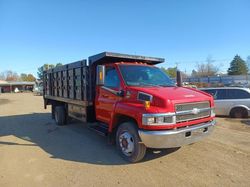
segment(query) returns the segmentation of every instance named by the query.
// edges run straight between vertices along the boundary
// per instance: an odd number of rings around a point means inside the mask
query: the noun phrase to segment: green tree
[[[56,65],[52,64],[45,64],[42,66],[38,68],[38,70],[37,74],[39,79],[43,79],[43,71],[45,71],[52,68],[64,65],[61,63],[57,63]]]
[[[22,81],[33,82],[37,79],[31,74],[27,74],[23,73],[20,75],[20,80]]]
[[[38,70],[37,74],[39,79],[43,79],[43,71],[46,71],[47,70],[55,67],[55,65],[51,64],[44,64],[44,65],[38,68]]]
[[[60,63],[57,63],[55,67],[62,66],[64,64]]]
[[[20,80],[22,81],[26,81],[27,79],[27,74],[23,73],[21,73],[20,76]]]
[[[177,69],[176,67],[170,68],[172,67],[165,69],[167,68],[161,67],[161,70],[165,72],[166,74],[172,78],[175,78],[176,77],[176,73]]]
[[[161,70],[167,74],[170,78],[176,78],[177,67],[176,67],[170,68],[172,67],[165,69],[167,68],[161,67]],[[181,70],[181,75],[184,79],[185,78],[188,76],[183,72]]]
[[[27,76],[27,80],[25,80],[29,82],[33,82],[37,79],[31,74],[28,74]]]
[[[191,75],[192,77],[196,77],[197,75],[197,71],[193,69]]]
[[[232,61],[231,60],[230,66],[228,70],[228,74],[231,75],[244,75],[248,73],[248,68],[246,62],[242,59],[241,58],[239,55],[236,55]]]
[[[250,73],[250,56],[248,56],[246,61],[248,69],[248,73]]]

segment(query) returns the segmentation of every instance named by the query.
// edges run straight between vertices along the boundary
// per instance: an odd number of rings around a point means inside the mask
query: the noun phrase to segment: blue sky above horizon
[[[46,0],[41,1],[23,0],[0,0],[0,72],[7,70],[12,70],[18,73],[31,73],[36,76],[37,68],[45,63],[54,64],[60,62],[64,64],[79,60],[104,51],[109,51],[150,56],[162,57],[166,59],[166,63],[162,64],[163,67],[174,67],[177,63],[180,70],[190,73],[196,66],[197,62],[204,62],[209,54],[215,60],[214,64],[219,67],[222,72],[226,72],[230,62],[237,53],[245,60],[250,54],[250,0],[223,0],[219,1],[213,0],[205,1],[191,0],[187,1],[147,0],[129,0],[125,1],[113,0],[102,1],[92,0],[81,1],[77,0],[68,1],[64,0],[56,0],[52,1]]]

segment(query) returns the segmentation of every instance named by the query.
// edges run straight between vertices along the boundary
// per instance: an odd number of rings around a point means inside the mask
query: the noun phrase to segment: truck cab
[[[196,142],[209,135],[212,131],[215,125],[214,102],[212,96],[196,89],[176,86],[168,76],[154,65],[164,62],[164,59],[159,58],[112,53],[105,52],[100,54],[89,57],[89,63],[86,67],[89,76],[87,80],[88,86],[89,98],[84,101],[78,101],[74,98],[70,99],[62,97],[60,98],[44,94],[45,105],[50,104],[58,125],[63,125],[67,116],[73,117],[82,121],[88,122],[92,122],[90,127],[108,136],[116,145],[122,157],[131,162],[137,162],[143,159],[147,148],[169,148],[178,147]],[[84,117],[79,117],[81,113],[85,113]],[[83,106],[78,104],[82,102],[86,103]],[[51,86],[45,85],[45,89]]]

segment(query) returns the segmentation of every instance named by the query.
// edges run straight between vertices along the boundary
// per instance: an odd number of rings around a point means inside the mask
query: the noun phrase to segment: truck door
[[[96,95],[96,100],[95,98],[96,104],[96,118],[101,121],[109,124],[111,121],[112,117],[112,113],[114,110],[116,104],[120,99],[118,95],[117,97],[117,93],[120,89],[120,79],[117,70],[114,66],[106,66],[105,77],[104,86],[99,87],[99,89]]]

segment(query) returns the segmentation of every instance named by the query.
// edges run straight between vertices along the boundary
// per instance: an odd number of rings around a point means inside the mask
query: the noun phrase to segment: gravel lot
[[[221,118],[217,118],[217,125],[213,134],[208,138],[202,141],[192,145],[185,146],[179,149],[159,150],[149,150],[147,156],[144,161],[136,164],[128,164],[117,153],[114,145],[108,145],[107,139],[86,128],[83,124],[76,122],[67,126],[57,127],[54,122],[50,117],[50,109],[43,110],[43,97],[25,93],[27,94],[0,94],[0,186],[88,186],[250,186],[250,120],[246,120]]]

